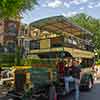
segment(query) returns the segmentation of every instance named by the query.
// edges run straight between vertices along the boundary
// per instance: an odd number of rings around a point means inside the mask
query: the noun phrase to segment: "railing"
[[[94,49],[92,45],[90,45],[90,43],[88,41],[81,39],[74,36],[74,37],[62,37],[62,38],[61,37],[57,37],[59,41],[57,41],[55,42],[55,41],[54,42],[51,42],[52,40],[51,40],[52,38],[50,38],[50,48],[57,48],[57,47],[69,47],[69,48],[75,48],[75,49],[87,50],[87,51],[93,51]],[[33,49],[40,49],[40,46],[39,46],[41,42],[41,40],[38,40],[38,42],[36,42],[36,45],[35,42],[37,40],[33,41],[33,44],[35,44],[35,45],[32,46],[31,44],[30,48],[32,51]],[[38,43],[38,44],[37,44]],[[44,45],[44,44],[43,44]],[[36,46],[36,47],[35,47]],[[46,49],[46,48],[45,49]]]

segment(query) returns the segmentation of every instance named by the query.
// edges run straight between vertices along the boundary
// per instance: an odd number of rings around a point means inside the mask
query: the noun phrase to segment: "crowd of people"
[[[66,93],[69,93],[70,90],[69,85],[70,82],[74,82],[75,84],[75,91],[76,89],[75,94],[75,100],[79,100],[79,87],[81,76],[81,75],[80,60],[78,59],[73,58],[69,58],[64,61],[65,60],[59,60],[58,65],[57,63],[58,74],[59,72],[58,77],[65,79],[64,80]]]

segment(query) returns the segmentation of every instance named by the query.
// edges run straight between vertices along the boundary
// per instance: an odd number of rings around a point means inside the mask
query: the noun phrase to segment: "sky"
[[[23,13],[22,23],[24,23],[28,24],[32,22],[36,21],[40,19],[52,16],[55,16],[62,15],[66,17],[73,16],[76,14],[80,13],[84,13],[88,14],[88,15],[96,18],[100,18],[100,0],[37,0],[38,4],[38,5],[35,6],[33,10],[29,11]]]

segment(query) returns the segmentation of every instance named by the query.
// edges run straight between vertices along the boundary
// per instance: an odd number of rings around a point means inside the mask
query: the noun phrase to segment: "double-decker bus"
[[[53,88],[49,90],[51,91],[47,92],[47,87],[49,82],[55,84],[52,86],[58,87],[57,83],[56,85],[57,79],[57,74],[55,70],[56,68],[56,63],[58,60],[59,59],[66,61],[66,59],[73,58],[77,58],[81,60],[82,77],[81,80],[80,87],[84,87],[90,89],[92,88],[93,84],[93,75],[92,66],[94,63],[94,56],[95,58],[94,51],[94,47],[92,42],[91,39],[93,35],[93,33],[89,32],[86,30],[75,24],[71,22],[66,18],[62,16],[56,16],[47,18],[31,23],[30,26],[31,34],[30,32],[31,39],[27,46],[27,40],[25,41],[26,45],[24,44],[27,48],[28,47],[30,43],[30,49],[28,53],[28,58],[31,63],[32,68],[33,68],[30,73],[31,73],[31,79],[34,86],[35,88],[35,82],[36,84],[36,88],[39,87],[37,88],[39,89],[34,89],[34,94],[36,93],[35,97],[38,94],[40,97],[41,92],[48,97],[52,95],[53,100],[57,100],[55,98],[54,88]],[[50,99],[48,98],[47,100],[52,100]],[[48,95],[49,92],[50,93],[49,96]]]
[[[80,84],[89,88],[93,87],[91,86],[91,82],[93,86],[93,78],[92,67],[94,63],[95,58],[94,51],[94,46],[92,42],[92,39],[93,33],[90,32],[75,24],[71,22],[66,18],[62,16],[53,16],[55,17],[51,17],[47,18],[34,22],[30,24],[31,31],[31,35],[33,39],[33,40],[30,41],[30,50],[29,54],[30,56],[35,55],[37,55],[32,57],[37,57],[41,59],[46,58],[53,59],[51,58],[55,59],[59,58],[66,59],[69,57],[72,57],[77,58],[81,60],[82,66],[83,76],[88,77],[88,83],[87,80],[82,81],[82,83],[86,82],[88,84]]]

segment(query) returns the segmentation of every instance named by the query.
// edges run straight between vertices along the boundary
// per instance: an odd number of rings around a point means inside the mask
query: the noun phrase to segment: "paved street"
[[[95,85],[91,92],[83,92],[82,91],[81,96],[80,100],[100,100],[100,81],[96,81]]]
[[[90,91],[86,92],[87,91],[81,92],[80,100],[100,100],[100,80],[98,81],[96,81],[95,84],[94,88]],[[61,99],[64,100],[74,100],[73,97],[74,96],[68,96],[70,97],[66,96],[68,97]],[[0,100],[8,100],[10,99],[1,98]]]
[[[94,88],[90,91],[82,91],[80,96],[80,100],[100,100],[100,80],[98,81],[96,81],[95,84]],[[62,100],[74,100],[73,97],[74,96],[70,96],[68,97],[68,96]]]

